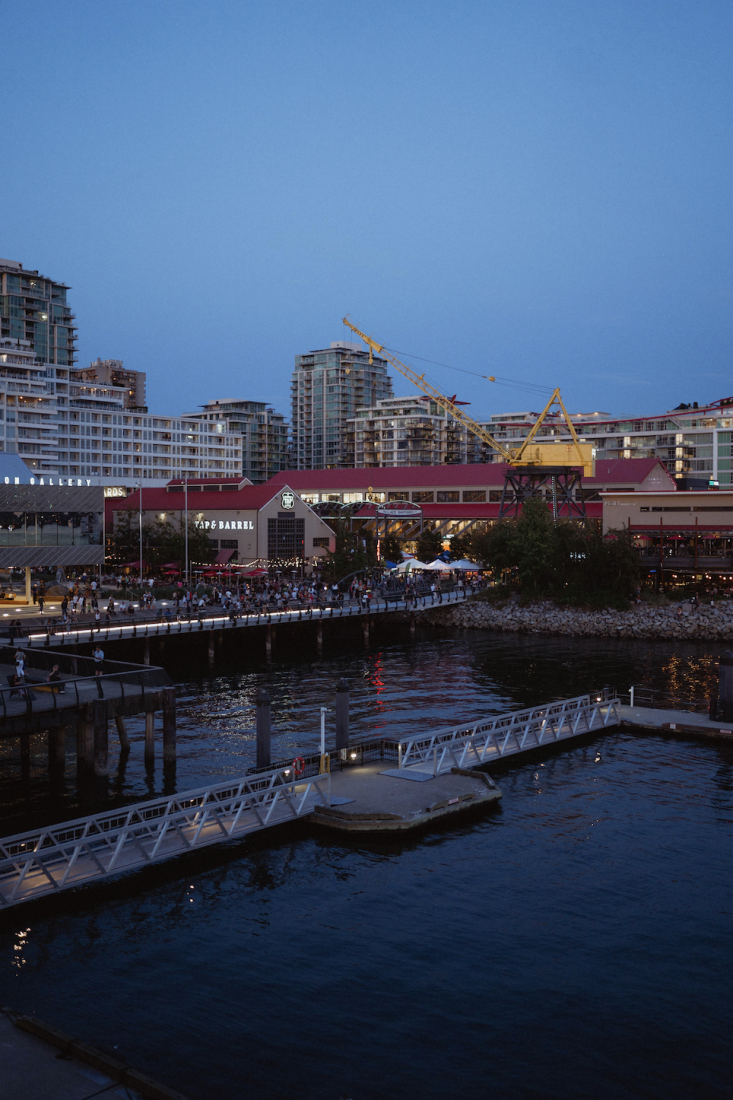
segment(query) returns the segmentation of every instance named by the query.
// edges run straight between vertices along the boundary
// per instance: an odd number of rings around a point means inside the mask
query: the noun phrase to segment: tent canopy
[[[453,570],[479,571],[481,567],[477,564],[469,561],[466,559],[461,559],[450,563],[449,568]]]
[[[392,570],[392,572],[403,573],[410,572],[416,570],[423,570],[429,568],[426,564],[417,560],[417,559],[412,558],[401,562]]]

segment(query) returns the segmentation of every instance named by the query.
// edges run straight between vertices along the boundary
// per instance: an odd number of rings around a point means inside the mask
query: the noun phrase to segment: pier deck
[[[622,724],[645,729],[657,729],[661,731],[692,733],[708,737],[733,738],[733,722],[711,721],[705,714],[669,709],[661,709],[618,704],[619,720]]]

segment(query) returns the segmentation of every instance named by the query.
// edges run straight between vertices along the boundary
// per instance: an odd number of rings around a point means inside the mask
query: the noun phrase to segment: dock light
[[[357,758],[357,754],[356,752],[352,752],[351,754],[350,752],[350,757],[352,760]]]
[[[602,701],[602,697],[603,696],[599,695],[596,697],[596,701],[598,702]]]
[[[289,768],[284,770],[284,775],[289,776],[290,774],[291,768],[290,770]]]

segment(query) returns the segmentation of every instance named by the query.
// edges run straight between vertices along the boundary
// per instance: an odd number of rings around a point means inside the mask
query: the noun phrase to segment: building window
[[[313,548],[322,547],[328,548],[329,544],[329,537],[325,536],[313,537]]]
[[[459,502],[460,498],[460,495],[458,491],[437,491],[437,501],[441,503],[454,502]],[[413,498],[414,500],[414,493]]]
[[[221,539],[219,544],[221,549],[238,550],[238,540],[234,539]]]
[[[434,495],[433,491],[414,491],[412,494],[412,501],[416,503],[433,503]]]
[[[463,492],[463,501],[472,503],[485,502],[486,500],[486,490],[467,490]]]
[[[274,560],[282,559],[291,560],[304,556],[304,532],[305,520],[289,516],[285,518],[268,518],[268,560]]]

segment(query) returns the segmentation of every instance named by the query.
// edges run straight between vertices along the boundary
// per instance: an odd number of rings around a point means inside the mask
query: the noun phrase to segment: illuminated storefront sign
[[[283,509],[290,510],[295,507],[295,496],[293,492],[289,490],[286,490],[281,493],[280,501],[281,499],[281,505]]]
[[[206,530],[254,530],[254,522],[245,520],[208,520],[200,514],[193,523],[195,527]]]

